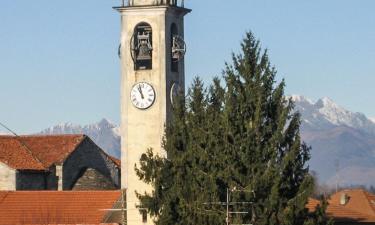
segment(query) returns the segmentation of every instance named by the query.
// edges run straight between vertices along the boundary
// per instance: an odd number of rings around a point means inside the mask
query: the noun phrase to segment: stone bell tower
[[[152,192],[152,187],[140,181],[135,172],[135,164],[139,165],[140,158],[148,149],[152,148],[155,154],[165,156],[162,146],[165,125],[171,116],[173,97],[179,90],[183,91],[185,83],[184,64],[184,56],[186,49],[184,39],[184,16],[191,11],[183,7],[183,1],[171,0],[131,0],[127,2],[123,0],[121,7],[113,7],[121,14],[121,38],[119,50],[119,54],[121,65],[121,118],[122,188],[126,190],[127,212],[127,225],[152,224],[152,219],[145,213],[135,208],[139,203],[135,193]]]

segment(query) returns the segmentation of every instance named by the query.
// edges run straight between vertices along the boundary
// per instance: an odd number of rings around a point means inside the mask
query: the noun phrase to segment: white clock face
[[[139,109],[146,109],[150,107],[151,107],[155,100],[155,92],[153,88],[150,84],[144,82],[140,82],[133,86],[132,90],[131,91],[131,100],[134,106]]]

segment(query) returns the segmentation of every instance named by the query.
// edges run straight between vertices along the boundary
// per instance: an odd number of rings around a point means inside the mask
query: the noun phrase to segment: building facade
[[[108,155],[89,138],[84,135],[56,135],[52,136],[0,136],[0,190],[99,190],[118,189],[120,186],[120,162]]]

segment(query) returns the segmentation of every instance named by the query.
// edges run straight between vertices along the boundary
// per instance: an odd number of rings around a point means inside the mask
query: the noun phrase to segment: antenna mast
[[[335,163],[336,175],[336,193],[338,192],[340,180],[339,173],[340,164],[339,159],[336,159]]]

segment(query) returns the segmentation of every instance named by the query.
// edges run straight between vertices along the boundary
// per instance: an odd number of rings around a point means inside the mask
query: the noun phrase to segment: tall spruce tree
[[[243,224],[272,225],[279,224],[292,225],[327,224],[324,218],[324,207],[311,214],[304,208],[314,188],[313,178],[309,174],[307,163],[310,157],[310,148],[300,140],[300,114],[293,112],[293,102],[284,96],[285,82],[275,83],[276,70],[271,65],[266,51],[262,51],[259,43],[249,31],[241,44],[242,52],[233,56],[233,64],[227,64],[222,79],[216,78],[207,90],[200,79],[196,78],[189,89],[187,95],[176,98],[172,120],[166,127],[164,146],[169,158],[161,158],[150,151],[142,157],[136,169],[138,175],[143,181],[152,185],[155,190],[151,193],[138,193],[141,204],[156,220],[156,225],[222,225],[226,220],[225,207],[221,203],[226,201],[227,190],[230,190],[230,210],[248,212],[230,217],[230,223]]]

